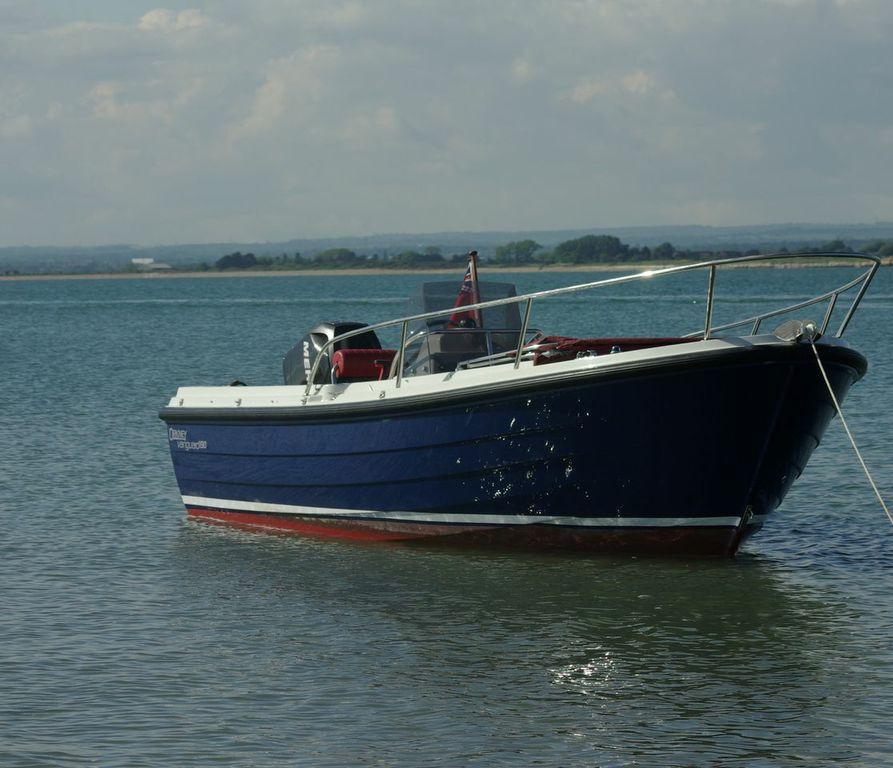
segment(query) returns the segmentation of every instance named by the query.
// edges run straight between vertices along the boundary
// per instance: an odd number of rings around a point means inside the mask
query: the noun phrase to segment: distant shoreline
[[[172,279],[199,278],[276,277],[322,277],[376,275],[447,275],[458,274],[461,265],[455,269],[414,269],[358,268],[307,270],[243,270],[221,271],[181,271],[161,272],[64,274],[0,275],[0,282],[83,280]],[[636,272],[659,269],[682,265],[677,263],[651,264],[614,263],[608,264],[555,265],[543,266],[496,266],[482,265],[482,273],[542,273],[609,272],[628,271],[632,274]],[[826,262],[822,264],[775,262],[767,261],[728,266],[732,268],[796,269],[822,267],[854,267],[859,265],[849,261]],[[893,258],[886,258],[882,260],[882,266],[891,266]]]

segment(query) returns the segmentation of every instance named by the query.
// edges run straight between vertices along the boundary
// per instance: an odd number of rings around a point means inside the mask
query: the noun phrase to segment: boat
[[[436,542],[538,549],[571,548],[599,552],[730,556],[763,525],[804,469],[836,410],[816,362],[819,357],[838,402],[867,371],[867,359],[842,339],[880,263],[860,253],[808,254],[813,265],[850,263],[865,268],[854,279],[809,299],[720,325],[713,323],[717,271],[796,257],[791,254],[770,254],[696,262],[519,295],[512,284],[478,279],[474,254],[463,281],[424,282],[412,299],[410,315],[380,323],[331,321],[318,324],[284,356],[282,385],[180,387],[159,416],[165,422],[174,471],[188,516],[209,523],[357,539]],[[572,338],[546,333],[531,327],[533,309],[549,299],[696,270],[707,272],[703,325],[685,334],[656,337]],[[380,339],[389,333],[396,339],[391,348],[383,348]],[[816,311],[822,319],[797,319]]]

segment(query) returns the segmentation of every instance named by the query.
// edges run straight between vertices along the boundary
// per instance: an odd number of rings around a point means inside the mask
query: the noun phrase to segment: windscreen
[[[410,299],[408,310],[409,314],[420,314],[440,310],[446,310],[454,307],[461,287],[461,281],[424,282]],[[493,329],[519,329],[521,324],[520,319],[519,305],[517,303],[503,305],[482,310],[483,327]],[[488,301],[517,296],[514,284],[481,280],[479,287],[481,301]],[[441,328],[449,319],[449,314],[443,317],[411,324],[411,333],[426,328]]]

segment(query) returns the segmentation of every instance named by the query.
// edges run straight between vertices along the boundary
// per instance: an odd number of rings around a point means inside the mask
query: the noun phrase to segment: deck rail
[[[879,258],[868,254],[837,252],[815,253],[775,253],[711,260],[655,269],[559,288],[545,290],[463,306],[461,311],[466,312],[513,304],[525,304],[517,348],[514,353],[513,366],[518,369],[524,353],[524,345],[534,300],[575,293],[612,285],[616,285],[679,273],[704,269],[708,270],[708,281],[706,295],[706,315],[703,329],[686,334],[682,338],[710,338],[711,334],[751,324],[751,335],[757,334],[764,320],[826,301],[829,302],[819,331],[825,334],[840,296],[859,286],[834,337],[839,338],[843,335],[881,263]],[[712,324],[715,295],[716,275],[718,268],[770,261],[789,261],[806,259],[817,262],[813,266],[836,265],[840,262],[866,262],[870,265],[860,275],[836,288],[801,302],[765,312],[718,326]],[[407,343],[414,340],[408,337],[409,323],[447,317],[455,313],[455,306],[447,309],[413,315],[369,325],[335,336],[319,350],[308,377],[304,397],[308,398],[313,390],[320,363],[337,343],[366,332],[401,326],[401,339],[396,358],[396,387],[401,387]]]

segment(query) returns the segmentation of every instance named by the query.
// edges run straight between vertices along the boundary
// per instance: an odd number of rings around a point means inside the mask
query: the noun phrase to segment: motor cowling
[[[340,334],[366,327],[365,323],[346,321],[326,321],[318,324],[293,347],[287,352],[283,359],[283,374],[286,385],[305,385],[316,360],[327,343]],[[331,383],[331,357],[338,349],[381,349],[381,344],[375,332],[370,330],[339,342],[327,350],[317,369],[314,384]]]

